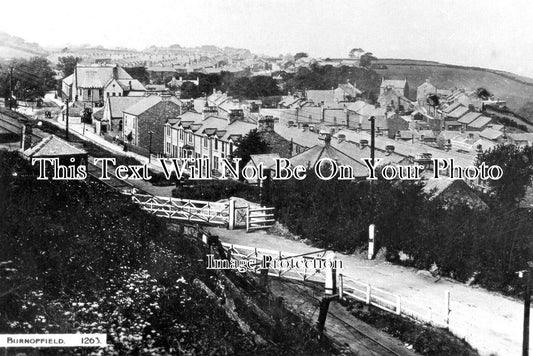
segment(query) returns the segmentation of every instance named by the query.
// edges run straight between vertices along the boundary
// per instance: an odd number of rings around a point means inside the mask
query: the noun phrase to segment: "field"
[[[481,68],[469,67],[465,67],[442,64],[435,62],[413,60],[383,59],[376,63],[387,65],[387,69],[376,69],[378,73],[387,79],[400,79],[407,78],[410,88],[410,95],[411,99],[416,99],[416,88],[429,78],[432,84],[441,89],[466,88],[477,89],[475,88],[484,87],[500,99],[506,100],[509,108],[514,111],[519,110],[527,101],[533,101],[533,79],[505,72]]]

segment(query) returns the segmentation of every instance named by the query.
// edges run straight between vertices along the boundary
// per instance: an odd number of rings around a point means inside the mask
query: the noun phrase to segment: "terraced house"
[[[165,123],[170,119],[175,118],[182,114],[183,103],[176,97],[169,95],[155,95],[146,97],[123,110],[123,137],[142,154],[146,155],[150,153],[158,155],[162,155],[164,151],[164,136]]]
[[[231,112],[227,118],[222,118],[216,115],[216,108],[212,107],[205,107],[202,114],[195,112],[187,112],[181,115],[176,119],[168,119],[165,126],[164,145],[164,152],[167,157],[188,158],[209,158],[211,167],[209,169],[220,170],[221,166],[221,160],[231,155],[235,149],[240,139],[252,130],[256,129],[256,124],[243,121],[239,111]]]

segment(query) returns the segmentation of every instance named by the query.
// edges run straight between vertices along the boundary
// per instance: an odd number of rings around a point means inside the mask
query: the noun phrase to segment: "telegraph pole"
[[[372,165],[374,168],[375,160],[375,117],[373,116],[372,115],[369,119],[371,123],[371,159]]]
[[[149,163],[151,163],[151,153],[152,143],[152,139],[153,131],[150,131],[148,132],[149,136]]]
[[[374,182],[370,180],[371,209],[371,223],[369,226],[369,240],[368,255],[368,259],[372,259],[374,254],[375,227],[374,221],[375,219],[375,213],[376,207],[374,191]],[[372,116],[368,119],[371,123],[371,140],[370,144],[371,152],[371,163],[373,168],[375,165],[375,118],[376,117]]]
[[[12,110],[12,106],[13,92],[13,66],[10,66],[10,89],[9,106],[10,110]]]
[[[67,98],[66,101],[66,140],[69,141],[69,98]]]

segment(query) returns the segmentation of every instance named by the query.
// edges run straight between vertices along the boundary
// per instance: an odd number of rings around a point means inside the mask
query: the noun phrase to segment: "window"
[[[204,138],[204,148],[207,148],[208,146],[208,142],[209,138],[207,136],[205,137]]]
[[[113,92],[113,96],[116,96],[116,94],[117,93]]]
[[[214,149],[217,150],[218,150],[218,140],[216,137],[214,140]]]
[[[188,133],[188,140],[191,144],[193,141],[193,135],[192,133]]]
[[[109,91],[108,93],[107,91],[107,97],[111,96],[110,95]]]
[[[225,142],[222,141],[221,144],[221,151],[224,152],[225,152]]]
[[[218,169],[219,167],[219,160],[217,156],[213,156],[213,168]]]
[[[233,145],[231,142],[229,145],[229,154],[233,153]]]
[[[180,131],[180,140],[183,140],[183,134],[184,130],[182,129],[180,129],[179,133]]]

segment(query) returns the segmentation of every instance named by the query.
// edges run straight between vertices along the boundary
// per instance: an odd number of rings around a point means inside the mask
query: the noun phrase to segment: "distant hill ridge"
[[[0,32],[0,47],[5,47],[35,55],[41,56],[42,55],[46,55],[47,51],[40,46],[39,44],[35,43],[30,43],[19,37],[12,36],[4,32]],[[0,56],[2,56],[2,53],[0,53]]]
[[[435,61],[385,58],[374,62],[379,65],[383,65],[387,68],[375,68],[376,73],[387,79],[400,79],[407,78],[410,88],[409,97],[415,100],[417,87],[429,79],[431,83],[440,89],[467,88],[474,89],[482,87],[486,89],[497,97],[507,102],[507,106],[513,111],[517,112],[533,99],[533,79],[504,71],[471,66],[463,66],[440,63]],[[533,115],[527,115],[526,120],[533,123]]]
[[[497,74],[518,82],[522,84],[533,86],[533,78],[523,77],[510,72],[474,66],[465,66],[441,63],[439,62],[426,60],[406,59],[381,58],[374,63],[388,65],[407,66],[411,65],[420,66],[432,66],[450,68],[475,70],[489,72]]]

